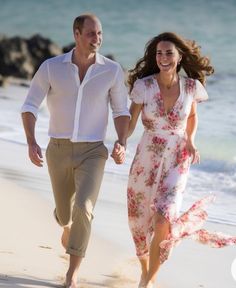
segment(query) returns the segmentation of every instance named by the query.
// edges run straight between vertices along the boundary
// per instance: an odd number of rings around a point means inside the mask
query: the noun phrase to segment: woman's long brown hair
[[[134,69],[129,70],[128,83],[131,91],[136,80],[156,73],[159,73],[160,71],[156,63],[156,52],[157,44],[162,41],[168,41],[174,44],[182,57],[180,64],[177,67],[177,72],[179,72],[181,68],[184,70],[188,77],[199,80],[204,85],[206,81],[206,77],[214,73],[214,68],[210,65],[210,61],[208,57],[201,55],[200,48],[195,41],[187,40],[172,32],[165,32],[153,38],[146,44],[144,56],[137,62]]]

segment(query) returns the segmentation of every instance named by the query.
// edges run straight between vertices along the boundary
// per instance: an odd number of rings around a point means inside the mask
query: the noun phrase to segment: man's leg
[[[70,233],[71,217],[72,213],[72,205],[74,201],[75,190],[74,177],[74,172],[72,159],[73,145],[69,140],[55,139],[51,139],[46,152],[46,155],[49,173],[51,180],[54,195],[55,203],[56,209],[55,207],[54,214],[55,218],[59,225],[63,227],[63,231],[61,241],[64,248],[67,249],[68,242]],[[72,266],[78,267],[77,259],[72,259],[71,267]]]
[[[66,276],[66,288],[77,288],[77,274],[81,263],[83,258],[74,255],[70,255],[69,269],[68,270]]]
[[[105,162],[108,156],[107,150],[101,142],[95,143],[77,143],[73,145],[75,163],[78,163],[78,166],[74,168],[75,185],[76,189],[76,195],[72,215],[72,222],[67,250],[67,253],[70,254],[70,265],[67,274],[67,285],[73,285],[70,287],[76,287],[76,283],[77,273],[82,259],[85,255],[91,231],[91,224],[93,217],[93,211],[98,195],[104,171]],[[81,155],[76,160],[77,155]],[[79,153],[75,153],[77,149]]]
[[[72,144],[69,140],[61,139],[51,139],[46,151],[47,164],[52,186],[54,197],[56,207],[54,213],[55,218],[59,225],[63,227],[68,227],[71,223],[72,205],[74,201],[75,192],[74,175],[72,163],[71,159],[72,157]]]
[[[69,239],[70,233],[70,225],[66,226],[63,227],[63,232],[61,238],[61,243],[65,250],[67,249]]]

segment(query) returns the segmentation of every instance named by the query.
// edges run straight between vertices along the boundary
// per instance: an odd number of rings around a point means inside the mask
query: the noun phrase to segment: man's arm
[[[116,118],[115,117],[114,122],[116,131],[118,136],[118,140],[115,142],[113,150],[111,155],[114,160],[116,164],[121,164],[124,162],[125,158],[126,141],[128,133],[129,123],[129,116],[120,116]]]
[[[26,137],[28,145],[28,154],[30,159],[32,163],[39,167],[42,167],[43,165],[42,154],[41,149],[37,143],[35,137],[35,127],[36,119],[34,115],[30,112],[25,112],[21,114]]]
[[[129,126],[129,122],[130,118],[129,116],[120,116],[116,118],[115,117],[114,121],[116,132],[117,132],[118,140],[117,140],[119,144],[125,147],[126,147],[126,141],[128,133]]]
[[[48,71],[48,65],[46,59],[41,65],[38,70],[35,74],[31,82],[30,88],[28,94],[24,103],[22,107],[21,112],[23,123],[24,128],[27,140],[29,152],[29,157],[32,163],[33,163],[37,166],[41,167],[43,162],[42,157],[41,149],[38,145],[35,138],[35,125],[38,113],[38,109],[48,92],[50,87]]]
[[[112,110],[115,128],[117,133],[118,139],[115,143],[111,156],[113,157],[116,164],[123,164],[125,157],[125,149],[129,123],[129,118],[130,116],[127,105],[128,93],[126,86],[125,87],[124,73],[120,65],[117,63],[117,72],[115,78],[114,84],[110,90],[110,102]]]

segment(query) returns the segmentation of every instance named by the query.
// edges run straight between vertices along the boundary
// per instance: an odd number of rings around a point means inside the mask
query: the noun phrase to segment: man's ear
[[[78,28],[76,28],[74,32],[75,37],[76,36],[79,36],[81,34]]]

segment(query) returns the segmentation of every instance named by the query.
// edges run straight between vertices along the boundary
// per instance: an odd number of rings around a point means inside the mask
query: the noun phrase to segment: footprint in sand
[[[0,253],[5,254],[15,254],[11,251],[0,251]]]
[[[48,246],[39,245],[38,247],[44,249],[52,249],[52,247]]]

